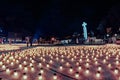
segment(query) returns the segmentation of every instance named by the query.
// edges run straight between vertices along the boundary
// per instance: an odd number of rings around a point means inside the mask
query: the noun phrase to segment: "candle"
[[[117,75],[119,72],[117,68],[114,70],[114,74]]]
[[[101,78],[101,77],[99,70],[96,74],[96,78]]]
[[[13,66],[14,64],[12,61],[10,65]]]
[[[41,74],[45,73],[44,72],[43,68],[41,68],[40,71]]]
[[[38,80],[43,80],[43,78],[41,74],[42,73],[37,74],[39,75],[38,78]]]
[[[23,78],[23,80],[28,80],[28,75],[27,77],[26,73],[24,73]]]
[[[54,72],[53,79],[53,80],[57,80],[57,76]]]
[[[73,71],[72,67],[70,67],[69,72],[72,73]]]
[[[19,65],[19,69],[22,69],[23,68],[21,64]]]
[[[4,65],[3,64],[3,62],[0,62],[0,66]]]
[[[18,71],[17,73],[15,69],[13,76],[13,78],[16,78],[16,80],[19,76]]]
[[[28,68],[26,67],[24,67],[24,71],[27,72],[28,72]]]
[[[35,69],[32,65],[31,71],[34,72],[35,70]]]
[[[88,67],[86,71],[85,69],[85,75],[89,75],[90,73],[89,69]]]
[[[51,67],[48,65],[50,64],[45,65],[47,66],[47,68]]]
[[[76,72],[75,77],[77,79],[79,79],[79,72]]]
[[[6,68],[5,64],[4,66],[3,64],[2,69],[5,70]]]
[[[101,71],[102,69],[100,65],[98,68],[98,71]]]
[[[6,69],[6,74],[10,74],[10,69]]]
[[[79,65],[78,70],[79,71],[83,70],[82,69],[81,65]]]

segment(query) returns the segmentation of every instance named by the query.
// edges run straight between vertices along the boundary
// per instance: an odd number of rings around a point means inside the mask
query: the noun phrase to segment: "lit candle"
[[[59,68],[61,72],[63,69],[62,64]]]
[[[35,70],[35,69],[32,65],[31,71],[34,72]]]
[[[10,63],[9,59],[8,61],[7,59],[6,63]]]
[[[85,75],[89,75],[90,73],[89,69],[88,67],[86,71],[85,69]]]
[[[111,64],[108,64],[108,68],[111,68],[112,67]]]
[[[79,71],[83,70],[82,69],[81,65],[79,65],[78,70]]]
[[[31,64],[30,62],[30,67],[33,66],[32,62]]]
[[[26,67],[24,67],[24,71],[27,72],[28,72],[28,68]]]
[[[13,66],[14,64],[12,61],[10,65]]]
[[[116,65],[119,65],[119,61],[116,61]]]
[[[101,78],[101,77],[99,70],[96,74],[96,78]]]
[[[2,69],[5,70],[6,68],[5,64],[4,66],[3,64]]]
[[[24,61],[23,64],[26,65],[27,63],[28,62]]]
[[[50,60],[50,64],[54,63],[52,62],[54,61]]]
[[[72,73],[73,71],[72,67],[70,67],[69,72]]]
[[[23,68],[21,64],[19,65],[19,69],[22,69]]]
[[[24,73],[23,78],[23,80],[28,80],[28,75],[27,77],[26,73]]]
[[[114,74],[117,75],[119,72],[117,68],[114,70]]]
[[[10,74],[10,69],[6,69],[6,74]]]
[[[90,66],[89,63],[85,63],[87,64],[84,66],[89,67]]]
[[[68,63],[67,61],[66,66],[70,66],[69,61]]]
[[[48,65],[50,64],[45,65],[47,66],[47,68],[51,67]]]
[[[98,71],[101,71],[102,69],[102,67],[100,65],[98,68]]]
[[[40,71],[41,74],[45,73],[44,72],[43,68],[41,68]]]
[[[41,74],[42,73],[37,74],[39,75],[38,78],[38,80],[43,80],[43,78]]]
[[[55,73],[53,76],[53,80],[57,80],[57,75]]]
[[[79,72],[76,72],[75,77],[77,79],[79,79],[80,75],[79,77]]]
[[[0,66],[4,65],[3,64],[3,62],[0,62]]]
[[[16,61],[17,65],[19,62],[17,59]]]
[[[13,76],[13,78],[17,78],[16,79],[19,77],[18,72],[17,73],[15,69]]]

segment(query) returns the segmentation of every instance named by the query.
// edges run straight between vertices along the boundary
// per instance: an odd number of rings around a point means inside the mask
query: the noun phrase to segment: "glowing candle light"
[[[33,66],[32,62],[31,64],[30,62],[30,67]]]
[[[23,64],[26,65],[27,63],[28,62],[24,61]]]
[[[47,60],[43,59],[43,63],[44,62]]]
[[[82,62],[82,59],[78,60],[81,62]]]
[[[119,65],[119,61],[114,62],[117,64],[115,65]]]
[[[41,74],[45,73],[44,72],[43,68],[41,68],[40,71]]]
[[[38,80],[43,80],[43,78],[41,74],[42,73],[37,74],[39,75],[38,78]]]
[[[28,80],[28,77],[25,72],[22,79],[24,80]]]
[[[19,69],[22,69],[23,68],[21,64],[19,65]]]
[[[18,78],[19,76],[18,71],[17,73],[15,69],[13,76],[13,78]]]
[[[62,64],[59,68],[61,72],[63,69]]]
[[[58,61],[59,59],[57,56],[56,60]]]
[[[100,72],[98,71],[96,74],[96,78],[100,78],[101,76]]]
[[[79,64],[79,62],[76,62],[76,66],[80,65]]]
[[[95,65],[98,65],[98,61],[95,61]]]
[[[8,61],[7,59],[6,63],[10,63],[9,59]]]
[[[32,72],[35,72],[35,68],[33,66],[31,69]]]
[[[79,71],[83,70],[82,69],[81,65],[79,65],[78,70]]]
[[[42,63],[39,63],[38,66],[41,67],[42,67]]]
[[[85,69],[85,75],[89,75],[90,73],[89,69],[88,67],[86,71]]]
[[[17,65],[19,62],[17,59],[16,61]]]
[[[24,71],[27,72],[28,72],[28,68],[26,67],[24,67]]]
[[[50,60],[50,64],[54,63],[52,62],[54,61]]]
[[[54,72],[53,79],[53,80],[57,80],[57,76]]]
[[[14,62],[10,62],[12,63],[9,65],[14,66]]]
[[[0,62],[0,66],[4,65],[3,64],[3,62]]]
[[[45,65],[47,66],[47,68],[51,67],[48,65],[50,64]]]
[[[76,72],[75,77],[77,79],[79,79],[80,75],[79,77],[79,72]]]
[[[4,66],[3,64],[2,69],[5,70],[6,68],[5,64]]]
[[[69,72],[72,73],[73,71],[72,67],[70,67]]]
[[[114,70],[114,74],[117,75],[119,72],[117,68]]]
[[[89,63],[85,63],[87,64],[84,66],[89,67],[90,66]]]
[[[108,64],[108,68],[111,68],[112,67],[111,64]]]
[[[64,59],[61,59],[61,62],[64,62]]]
[[[34,63],[36,61],[33,60],[30,62]]]
[[[68,63],[67,61],[66,66],[70,66],[69,61]]]
[[[6,69],[6,74],[10,74],[10,69]]]
[[[102,69],[102,67],[100,65],[98,68],[98,71],[101,71]]]
[[[104,58],[103,63],[106,63],[106,60]]]

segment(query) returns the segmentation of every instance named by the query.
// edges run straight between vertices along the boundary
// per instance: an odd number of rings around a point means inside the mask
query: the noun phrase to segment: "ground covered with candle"
[[[102,45],[100,46],[67,46],[53,47],[55,46],[49,47],[37,47],[29,48],[24,50],[20,49],[13,52],[9,52],[6,54],[2,53],[0,56],[0,78],[3,80],[120,80],[120,46],[116,45]]]

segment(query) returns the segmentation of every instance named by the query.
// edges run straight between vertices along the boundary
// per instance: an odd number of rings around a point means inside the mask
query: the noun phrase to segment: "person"
[[[29,45],[29,37],[26,37],[26,42],[28,48]]]
[[[29,43],[30,41],[30,46],[32,46],[32,39],[33,41],[32,36],[30,36]]]

